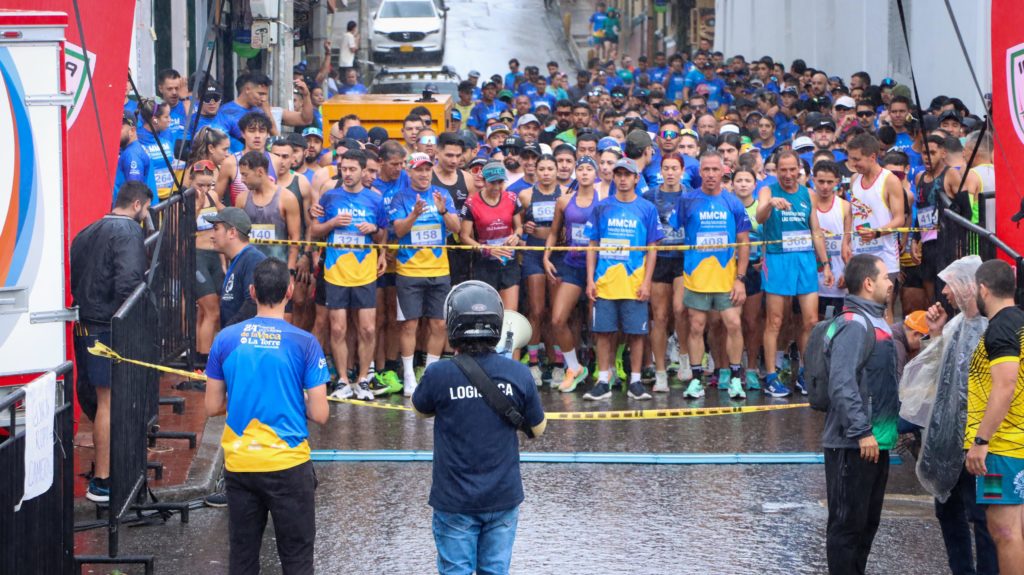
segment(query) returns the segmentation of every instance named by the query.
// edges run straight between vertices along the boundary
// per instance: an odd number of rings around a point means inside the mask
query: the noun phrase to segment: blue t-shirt
[[[649,79],[651,83],[656,83],[660,84],[663,80],[668,71],[668,67],[653,67],[647,70]]]
[[[514,73],[510,72],[505,74],[503,82],[503,87],[508,90],[515,91],[515,83],[517,78],[521,78],[524,74],[521,72]]]
[[[603,33],[605,26],[605,21],[608,15],[604,12],[594,12],[589,20],[591,27],[592,34],[596,36]]]
[[[254,305],[249,293],[249,287],[253,282],[253,275],[255,267],[267,257],[254,246],[248,245],[229,264],[221,291],[220,314],[222,325],[229,325],[233,322],[233,318],[247,301]],[[243,321],[248,318],[240,318],[236,321]]]
[[[704,75],[700,70],[695,67],[693,67],[686,73],[684,83],[685,87],[690,89],[691,91],[700,83],[704,82]]]
[[[137,129],[138,141],[149,156],[155,185],[154,191],[156,200],[156,192],[162,189],[173,189],[175,185],[175,176],[166,162],[170,161],[172,166],[177,167],[173,154],[173,144],[168,137],[166,129],[157,136],[142,126]]]
[[[509,109],[505,103],[497,100],[495,100],[489,105],[482,101],[479,102],[472,108],[468,122],[468,125],[482,131],[486,131],[488,119],[497,119],[502,112]]]
[[[520,179],[506,187],[506,190],[518,196],[520,192],[533,186],[533,184],[528,183],[524,178],[520,178]]]
[[[434,414],[434,454],[431,491],[428,503],[436,510],[451,513],[484,513],[511,509],[520,504],[524,498],[520,473],[518,432],[489,406],[453,361],[441,360],[428,367],[413,395],[413,405],[421,413]],[[527,425],[536,427],[545,419],[536,388],[526,366],[495,353],[475,357],[484,372],[491,377],[525,418]]]
[[[368,93],[367,88],[362,84],[357,82],[355,85],[342,84],[339,90],[339,94],[346,95],[363,95]]]
[[[524,81],[519,84],[517,91],[517,95],[525,95],[529,97],[532,101],[537,95],[537,89],[530,81]]]
[[[726,92],[726,88],[724,80],[719,77],[714,77],[710,80],[704,80],[697,85],[702,85],[707,86],[708,90],[707,98],[708,110],[712,112],[716,111],[722,104],[728,104],[732,102],[732,96]]]
[[[153,193],[153,199],[152,204],[156,204],[159,200],[157,196],[153,169],[149,155],[141,143],[137,139],[121,151],[118,159],[113,196],[115,200],[118,191],[125,182],[132,181],[139,181],[145,183]]]
[[[547,104],[550,110],[554,110],[557,100],[555,96],[551,92],[547,92],[543,95],[536,93],[531,97],[531,101],[533,109],[536,110],[537,105],[542,102]]]
[[[605,248],[650,246],[661,240],[663,236],[657,209],[652,203],[639,196],[629,202],[622,202],[614,195],[610,195],[596,206],[592,212],[584,233],[589,240]],[[607,249],[598,252],[594,276],[598,297],[606,300],[636,299],[636,293],[644,279],[647,252],[643,250],[622,250]]]
[[[307,462],[310,457],[304,391],[324,385],[330,378],[323,352],[316,338],[311,334],[277,318],[256,317],[224,328],[213,341],[206,367],[206,376],[225,382],[227,396],[226,419],[222,439],[226,469],[233,472],[269,472],[285,470]]]
[[[242,107],[234,101],[222,103],[212,124],[229,135],[231,140],[230,151],[236,153],[244,149],[244,142],[242,133],[238,125],[238,121],[247,113],[251,111],[258,111],[263,112],[261,108],[255,107],[248,109]]]
[[[665,91],[665,100],[671,102],[681,99],[686,80],[686,75],[681,72],[679,73],[669,72],[667,73],[668,81]]]
[[[723,191],[716,195],[708,195],[699,189],[680,196],[676,212],[677,221],[675,225],[685,228],[686,243],[701,248],[687,251],[684,262],[684,288],[699,293],[726,293],[730,291],[736,278],[735,248],[730,245],[736,243],[738,234],[749,231],[751,227],[747,212],[741,201],[728,191]]]
[[[184,139],[186,127],[185,125],[187,113],[185,109],[184,100],[180,100],[176,106],[170,108],[170,124],[165,133],[167,138],[172,144],[178,140]]]
[[[668,192],[658,189],[651,191],[644,197],[656,207],[663,238],[659,245],[663,246],[670,245],[682,245],[686,243],[685,230],[677,225],[677,219],[675,215],[679,198],[689,190],[684,186],[679,192]],[[670,251],[659,251],[658,258],[680,259],[684,258],[684,251]]]

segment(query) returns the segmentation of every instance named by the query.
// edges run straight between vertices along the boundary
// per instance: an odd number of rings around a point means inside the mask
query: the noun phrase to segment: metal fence
[[[938,237],[940,261],[937,266],[940,270],[959,258],[970,255],[979,255],[983,261],[999,257],[1005,259],[1015,266],[1017,291],[1015,298],[1018,304],[1024,304],[1024,258],[996,236],[995,232],[985,228],[992,207],[985,197],[978,205],[978,224],[972,223],[969,205],[962,199],[951,201],[941,195],[940,212],[941,232]],[[942,289],[936,285],[937,290]]]
[[[147,243],[151,246],[152,263],[147,280],[155,297],[158,311],[158,330],[159,360],[164,363],[184,365],[194,370],[194,358],[196,315],[194,285],[195,269],[195,239],[196,227],[195,190],[191,188],[180,194],[176,194],[154,206],[151,211],[156,233],[150,236]]]
[[[36,573],[69,574],[74,570],[73,543],[74,473],[73,456],[73,410],[70,402],[72,362],[65,362],[54,370],[57,377],[57,387],[54,428],[53,465],[53,483],[48,491],[30,500],[23,502],[16,512],[15,507],[21,501],[24,490],[25,431],[19,430],[18,411],[25,398],[25,388],[19,388],[0,399],[0,414],[6,434],[0,443],[0,573],[7,574]]]

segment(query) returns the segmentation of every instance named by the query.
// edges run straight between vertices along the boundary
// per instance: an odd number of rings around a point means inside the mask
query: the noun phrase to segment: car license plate
[[[413,52],[414,50],[413,46],[409,45],[402,45],[399,47],[399,51],[405,53]]]

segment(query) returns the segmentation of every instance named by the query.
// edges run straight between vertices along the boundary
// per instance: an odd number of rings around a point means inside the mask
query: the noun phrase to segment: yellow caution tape
[[[515,246],[499,246],[500,248],[521,251],[645,251],[652,249],[660,252],[665,251],[716,250],[746,246],[760,246],[803,241],[803,237],[793,237],[785,239],[750,242],[738,242],[705,246],[682,244],[643,246],[529,246],[525,245]],[[396,244],[357,244],[304,240],[293,240],[252,238],[252,244],[295,246],[299,247],[310,246],[324,248],[353,249],[383,249],[392,251],[404,248],[443,248],[461,250],[473,250],[494,249],[494,246],[456,244],[433,246],[415,246]],[[885,231],[902,233],[934,231],[938,228],[908,228],[890,228]],[[823,233],[821,237],[839,237],[847,234]],[[850,232],[851,236],[858,232]]]
[[[644,420],[673,419],[762,412],[809,407],[808,403],[793,404],[690,408],[670,408],[662,409],[572,412],[549,412],[544,415],[550,420],[590,421],[609,420]],[[115,361],[129,363],[195,380],[207,381],[206,375],[123,357],[111,348],[97,341],[92,347],[88,348],[89,353]],[[409,406],[370,401],[328,397],[330,401],[368,407],[398,411],[412,412],[415,410]]]

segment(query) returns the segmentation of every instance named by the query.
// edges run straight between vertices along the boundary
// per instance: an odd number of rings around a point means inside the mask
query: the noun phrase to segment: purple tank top
[[[594,207],[598,201],[595,190],[595,195],[592,199],[590,205],[586,207],[581,207],[576,203],[577,193],[573,194],[566,205],[563,215],[564,229],[564,239],[565,245],[572,246],[584,246],[589,245],[589,240],[584,231]],[[586,268],[586,251],[566,251],[564,262],[568,265],[580,268]]]

